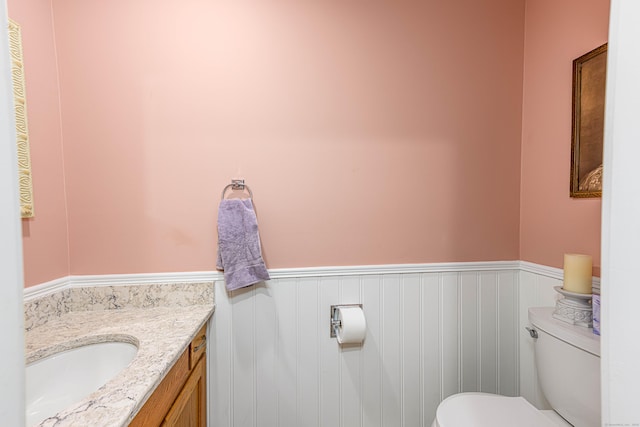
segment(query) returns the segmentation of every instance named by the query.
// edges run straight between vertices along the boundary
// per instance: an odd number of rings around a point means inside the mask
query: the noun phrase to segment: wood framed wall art
[[[570,196],[580,198],[601,197],[602,187],[602,175],[605,101],[607,48],[607,43],[581,56],[573,61],[573,103],[572,114],[573,118],[572,133],[570,191]]]

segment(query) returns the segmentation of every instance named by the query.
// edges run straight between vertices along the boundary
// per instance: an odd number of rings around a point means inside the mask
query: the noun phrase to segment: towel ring
[[[221,196],[221,200],[224,200],[226,191],[230,188],[233,190],[247,190],[251,199],[253,199],[253,195],[251,190],[248,185],[245,184],[243,179],[239,179],[241,180],[232,180],[232,183],[225,186],[222,192]]]

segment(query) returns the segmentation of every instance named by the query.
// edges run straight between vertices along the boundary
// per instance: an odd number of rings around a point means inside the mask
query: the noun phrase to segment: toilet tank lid
[[[554,307],[535,307],[528,310],[530,323],[536,328],[541,330],[559,339],[594,355],[600,357],[600,336],[593,333],[593,329],[575,325],[553,318]]]
[[[458,427],[462,426],[489,427],[558,427],[553,422],[522,397],[509,397],[486,393],[459,393],[446,398],[438,407],[436,414],[437,427]]]

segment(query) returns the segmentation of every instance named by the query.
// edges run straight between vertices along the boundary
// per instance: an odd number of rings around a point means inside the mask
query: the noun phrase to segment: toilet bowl
[[[553,410],[539,410],[522,397],[510,397],[487,393],[459,393],[446,398],[439,406],[432,427],[483,427],[487,426],[498,427],[572,427]]]
[[[560,426],[593,427],[600,425],[600,377],[599,336],[593,334],[591,329],[572,325],[552,318],[554,308],[531,308],[529,312],[529,320],[538,338],[530,338],[534,341],[535,359],[541,390],[554,410],[539,410],[522,397],[510,397],[487,393],[461,393],[450,396],[441,402],[431,427],[556,427]]]

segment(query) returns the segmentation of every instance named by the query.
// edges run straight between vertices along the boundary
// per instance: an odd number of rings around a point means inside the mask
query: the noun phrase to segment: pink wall
[[[356,2],[263,4],[136,1],[56,0],[54,11],[60,68],[65,148],[63,157],[52,12],[50,1],[9,0],[9,12],[23,27],[37,218],[24,221],[25,279],[28,286],[70,274],[213,270],[215,254],[215,222],[219,193],[232,177],[245,177],[255,193],[266,259],[270,268],[304,266],[517,259],[561,267],[563,252],[589,252],[599,266],[600,201],[568,198],[572,59],[606,41],[609,1],[601,0],[578,1],[531,0],[524,2],[501,0],[450,2],[387,2],[360,8]]]
[[[234,177],[244,177],[255,194],[266,262],[270,268],[308,266],[518,259],[518,244],[523,22],[524,3],[512,0],[403,2],[389,1],[363,5],[358,2],[248,2],[56,0],[55,7],[56,34],[59,50],[70,234],[71,274],[86,274],[213,270],[216,251],[216,214],[221,189]]]
[[[522,167],[520,245],[520,257],[524,260],[562,268],[563,253],[572,252],[591,254],[594,259],[595,273],[599,275],[600,255],[600,199],[570,199],[569,192],[571,134],[572,60],[607,41],[609,6],[609,0],[529,0],[526,4],[524,67],[524,89],[522,135]]]
[[[56,0],[54,13],[60,73],[71,274],[92,274],[206,270],[214,269],[217,206],[222,188],[234,177],[245,177],[255,195],[265,255],[269,268],[310,266],[519,259],[520,161],[524,2],[511,0],[400,2],[391,0],[363,6],[356,2],[245,2]],[[46,270],[35,258],[26,258],[26,270]]]
[[[34,196],[35,218],[22,220],[25,273],[25,284],[28,286],[67,276],[69,272],[68,236],[64,180],[62,140],[60,120],[60,103],[54,39],[51,2],[39,0],[8,0],[8,8],[9,16],[21,25],[27,99],[29,135],[30,140]]]

